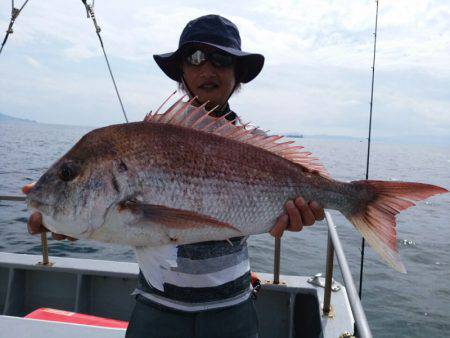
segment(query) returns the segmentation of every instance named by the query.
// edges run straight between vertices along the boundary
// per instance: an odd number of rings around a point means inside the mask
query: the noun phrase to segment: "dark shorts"
[[[138,295],[136,298],[136,304],[131,317],[125,338],[207,338],[254,338],[258,337],[258,325],[256,312],[253,299],[250,299],[240,304],[230,307],[199,312],[188,312],[173,310],[154,303],[146,299],[142,296]]]

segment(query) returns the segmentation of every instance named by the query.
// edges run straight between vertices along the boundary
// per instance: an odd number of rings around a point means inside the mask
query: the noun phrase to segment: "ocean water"
[[[381,262],[370,248],[366,249],[365,269],[363,287],[363,304],[371,327],[375,337],[450,337],[450,194],[432,198],[402,213],[398,219],[398,243],[400,254],[409,273],[401,275]],[[22,186],[37,179],[50,165],[70,148],[90,128],[26,123],[0,123],[0,194],[19,194]],[[372,147],[371,168],[370,175],[371,179],[396,180],[405,180],[430,183],[450,188],[450,147],[379,143],[375,142]],[[325,223],[319,222],[297,233],[285,233],[282,240],[281,273],[291,275],[312,275],[325,270],[327,232]],[[303,138],[296,141],[320,158],[334,178],[342,180],[363,180],[365,169],[366,143],[355,140],[336,140],[313,138]],[[6,252],[40,254],[40,237],[28,235],[26,228],[27,212],[24,202],[0,202],[0,251]],[[56,241],[49,239],[49,250],[51,255],[124,261],[134,261],[134,253],[127,247],[103,244],[87,241]],[[332,212],[356,284],[358,284],[361,239],[357,232],[340,214]],[[249,238],[249,247],[253,271],[271,272],[273,264],[273,238],[268,235],[260,235]],[[335,279],[342,281],[338,267],[335,266]]]

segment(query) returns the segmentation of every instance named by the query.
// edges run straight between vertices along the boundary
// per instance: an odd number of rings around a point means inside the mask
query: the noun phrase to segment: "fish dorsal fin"
[[[301,166],[309,171],[315,172],[324,177],[329,178],[329,174],[321,163],[314,157],[310,157],[311,153],[303,150],[303,146],[293,145],[294,141],[283,141],[283,136],[275,135],[269,135],[257,127],[250,126],[249,123],[243,123],[238,119],[231,120],[226,119],[227,114],[221,117],[209,116],[214,109],[208,111],[205,109],[206,103],[198,107],[193,106],[192,103],[196,98],[191,99],[187,102],[182,100],[186,97],[184,95],[168,109],[163,113],[159,113],[160,108],[154,113],[150,113],[144,118],[144,122],[151,123],[162,123],[180,126],[218,135],[230,139],[257,147],[266,150]]]

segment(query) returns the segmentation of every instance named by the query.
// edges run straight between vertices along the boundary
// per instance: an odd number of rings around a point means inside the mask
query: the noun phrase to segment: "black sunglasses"
[[[231,55],[218,52],[207,53],[200,50],[195,50],[184,57],[188,64],[195,66],[199,66],[208,60],[216,67],[229,67],[233,65],[235,60],[235,57]]]

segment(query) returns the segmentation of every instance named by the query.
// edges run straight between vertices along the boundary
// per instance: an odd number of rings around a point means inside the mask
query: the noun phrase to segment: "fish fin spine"
[[[272,135],[268,135],[258,128],[251,126],[247,123],[240,125],[235,124],[238,119],[230,121],[226,118],[228,114],[217,118],[209,115],[213,110],[206,110],[206,104],[196,108],[192,104],[196,97],[183,102],[185,95],[172,105],[163,113],[158,113],[162,108],[174,94],[168,97],[154,114],[149,114],[145,117],[144,122],[151,123],[165,123],[189,128],[214,134],[263,149],[275,154],[289,161],[297,164],[326,178],[330,177],[323,165],[319,163],[317,158],[311,157],[309,152],[299,152],[304,147],[292,145],[295,141],[279,142],[284,136]]]
[[[437,194],[447,193],[449,190],[436,186],[427,184],[408,182],[393,182],[385,181],[368,180],[364,181],[354,181],[350,184],[361,185],[374,197],[366,205],[357,212],[345,215],[349,220],[360,232],[374,250],[392,267],[399,272],[406,273],[406,269],[402,263],[398,251],[397,244],[396,223],[395,216],[402,211],[414,205],[413,201],[420,201]]]

